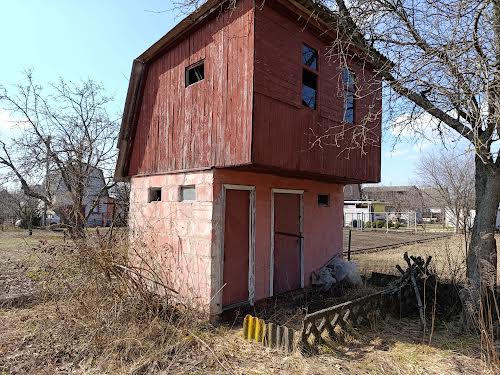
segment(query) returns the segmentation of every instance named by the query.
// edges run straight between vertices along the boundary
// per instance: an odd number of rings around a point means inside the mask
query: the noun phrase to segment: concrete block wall
[[[131,189],[129,225],[131,232],[131,255],[135,264],[154,270],[168,286],[179,292],[179,299],[196,307],[208,310],[211,298],[212,236],[213,186],[213,172],[209,170],[196,172],[162,175],[131,177]],[[196,201],[180,201],[180,187],[194,185],[196,190]],[[155,202],[148,202],[150,188],[162,188],[162,200]]]

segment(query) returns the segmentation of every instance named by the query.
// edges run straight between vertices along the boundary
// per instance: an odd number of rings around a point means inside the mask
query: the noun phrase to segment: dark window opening
[[[342,78],[344,90],[344,112],[343,121],[346,123],[354,124],[355,118],[355,78],[354,74],[348,68],[344,68],[342,72]]]
[[[189,185],[191,186],[181,186],[180,191],[180,200],[183,201],[195,201],[196,199],[196,190],[194,185]]]
[[[149,191],[149,197],[148,201],[150,202],[161,201],[162,199],[162,192],[161,188],[150,188]]]
[[[345,95],[344,112],[344,122],[351,124],[355,123],[354,122],[355,107],[354,106],[355,101],[354,98],[354,93],[350,91],[346,91]]]
[[[318,197],[318,206],[326,207],[330,206],[330,198],[329,194],[319,194]]]
[[[303,105],[312,109],[316,109],[317,93],[317,86],[318,76],[315,74],[303,68],[303,74],[302,97],[302,103]]]
[[[186,69],[186,87],[187,87],[200,81],[204,79],[204,61],[201,61],[187,68]]]
[[[303,44],[302,49],[302,57],[303,65],[307,66],[309,68],[315,70],[317,70],[318,62],[318,53],[316,49],[310,47],[305,44]]]

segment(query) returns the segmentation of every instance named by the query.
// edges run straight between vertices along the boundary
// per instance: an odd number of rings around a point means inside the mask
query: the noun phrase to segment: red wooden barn
[[[353,183],[380,181],[381,86],[368,60],[359,58],[359,51],[342,59],[330,48],[338,33],[331,25],[336,16],[310,0],[240,0],[229,10],[227,1],[212,0],[207,2],[134,60],[120,135],[116,180],[131,180],[130,226],[143,260],[153,263],[163,279],[183,296],[217,314],[226,308],[254,301],[311,285],[311,273],[342,252],[343,185]]]

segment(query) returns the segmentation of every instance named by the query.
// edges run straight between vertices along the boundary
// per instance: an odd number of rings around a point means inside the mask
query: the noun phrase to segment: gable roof
[[[208,0],[201,6],[189,15],[133,61],[131,73],[117,146],[119,151],[114,177],[115,181],[126,181],[126,170],[128,170],[128,159],[138,118],[148,63],[164,53],[167,49],[171,47],[185,35],[189,33],[197,26],[216,12],[222,12],[231,0]],[[331,10],[316,0],[275,0],[280,4],[284,5],[299,16],[307,20],[308,24],[313,24],[325,34],[330,34],[332,30],[332,25],[338,26],[339,14]],[[381,54],[376,54],[376,58],[386,62],[390,61]],[[362,40],[358,45],[361,51],[367,51]],[[335,38],[336,34],[331,35]]]

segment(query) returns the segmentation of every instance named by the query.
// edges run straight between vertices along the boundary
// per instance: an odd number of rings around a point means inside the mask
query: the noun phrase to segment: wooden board
[[[253,61],[253,0],[240,0],[234,10],[217,12],[196,30],[186,36],[157,59],[149,64],[132,148],[128,175],[141,175],[194,169],[248,164],[251,160]],[[185,67],[202,60],[205,64],[205,79],[185,88]]]
[[[226,306],[248,301],[249,295],[248,281],[249,263],[250,209],[250,191],[246,190],[238,190],[226,189],[225,214],[224,247],[223,279],[222,304]]]
[[[300,194],[290,194],[274,193],[274,269],[273,294],[279,294],[301,288],[301,240],[300,217]]]

